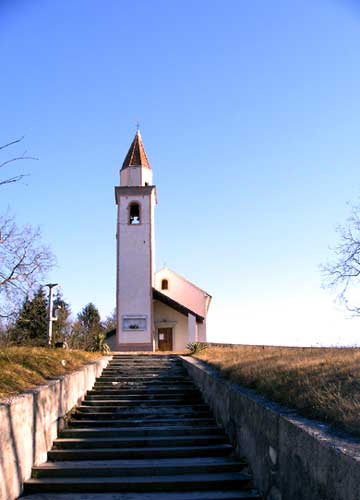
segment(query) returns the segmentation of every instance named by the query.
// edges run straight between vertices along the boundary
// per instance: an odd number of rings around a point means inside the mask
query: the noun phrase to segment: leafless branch
[[[27,156],[25,150],[24,153],[9,159],[5,160],[0,163],[0,169],[13,163],[17,162],[21,160],[38,160],[38,157]],[[14,183],[18,182],[22,179],[29,174],[20,174],[0,181],[0,186],[2,185]],[[0,150],[2,150],[20,142],[24,139],[24,136],[20,138],[0,146]]]
[[[326,288],[337,290],[337,300],[344,305],[347,310],[357,315],[360,315],[360,306],[351,304],[349,297],[350,293],[355,288],[360,285],[360,206],[354,206],[351,211],[351,215],[347,220],[346,225],[337,227],[337,231],[339,235],[339,243],[333,248],[334,258],[330,261],[320,267],[323,278],[323,286]]]
[[[19,156],[5,161],[2,163],[0,163],[0,168],[2,168],[7,165],[13,162],[15,162],[21,160],[38,160],[38,158],[29,156]]]
[[[24,139],[24,136],[22,136],[22,137],[4,145],[2,145],[0,146],[0,150],[20,142]]]
[[[7,184],[14,183],[19,181],[25,177],[29,175],[30,174],[20,174],[20,175],[12,177],[12,178],[7,179],[3,181],[0,181],[0,186],[4,184]]]
[[[30,291],[35,289],[48,271],[52,268],[55,263],[55,259],[50,249],[41,243],[41,235],[39,229],[28,226],[20,228],[16,225],[13,217],[7,214],[0,217],[0,316],[9,317],[13,311],[13,304],[18,304]]]

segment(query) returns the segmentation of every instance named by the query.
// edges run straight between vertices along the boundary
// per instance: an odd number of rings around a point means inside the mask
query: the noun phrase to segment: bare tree
[[[0,162],[0,169],[12,163],[16,162],[20,160],[38,160],[38,158],[26,155],[26,150],[21,154],[6,160]],[[24,178],[28,174],[19,174],[6,179],[0,180],[0,186],[6,184],[14,183],[19,181]],[[10,147],[21,142],[25,138],[23,137],[20,138],[8,143],[0,146],[0,151]]]
[[[13,217],[7,213],[5,216],[0,216],[0,317],[10,317],[16,309],[16,306],[33,290],[38,287],[45,274],[52,268],[55,262],[55,258],[49,248],[42,244],[41,240],[40,229],[32,227],[28,225],[21,228],[18,228]]]
[[[360,285],[360,206],[353,206],[349,217],[346,224],[337,227],[337,231],[340,237],[339,242],[333,249],[334,253],[333,260],[320,267],[323,275],[323,286],[338,291],[338,299],[347,309],[355,314],[360,314],[360,305],[354,304],[350,297],[352,292],[356,286]]]

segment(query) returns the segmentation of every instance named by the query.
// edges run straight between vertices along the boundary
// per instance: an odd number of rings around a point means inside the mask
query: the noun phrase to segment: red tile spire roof
[[[143,144],[141,136],[140,131],[138,130],[132,143],[127,154],[123,163],[122,168],[123,169],[127,168],[131,166],[139,166],[146,167],[151,169]]]

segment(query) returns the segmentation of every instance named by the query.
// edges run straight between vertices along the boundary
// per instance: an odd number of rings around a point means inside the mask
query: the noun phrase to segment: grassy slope
[[[320,348],[294,348],[272,347],[241,346],[234,348],[222,348],[210,347],[196,356],[219,369],[224,376],[242,385],[253,389],[270,399],[289,407],[297,409],[299,413],[307,417],[319,419],[335,425],[349,432],[360,435],[360,349]]]
[[[0,348],[0,399],[8,398],[37,385],[46,383],[47,379],[53,378],[78,369],[82,366],[98,358],[101,354],[74,350],[19,347]]]

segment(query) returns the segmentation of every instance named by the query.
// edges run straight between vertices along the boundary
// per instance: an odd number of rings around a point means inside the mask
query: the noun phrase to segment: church
[[[120,186],[115,187],[115,198],[117,206],[117,235],[116,312],[117,325],[116,336],[107,340],[113,351],[131,352],[138,351],[182,351],[189,342],[206,342],[206,319],[211,297],[208,293],[175,272],[166,267],[155,273],[155,244],[154,240],[155,220],[155,209],[157,202],[156,187],[153,183],[153,173],[144,148],[140,132],[138,130],[120,169]]]

